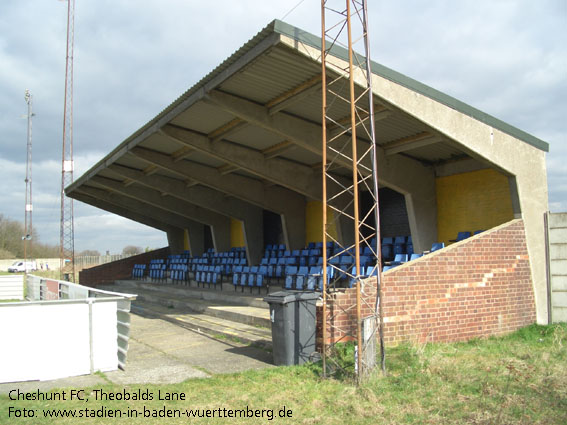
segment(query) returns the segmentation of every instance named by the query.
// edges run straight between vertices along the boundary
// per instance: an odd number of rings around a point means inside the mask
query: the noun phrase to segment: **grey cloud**
[[[567,123],[567,45],[567,4],[562,0],[534,2],[471,0],[462,1],[432,0],[428,2],[409,0],[401,2],[369,2],[371,50],[374,60],[455,97],[549,142],[551,146],[548,162],[550,205],[567,210],[567,194],[563,182],[567,180]],[[297,0],[274,2],[251,0],[208,3],[171,0],[166,2],[122,0],[76,1],[74,110],[76,177],[159,112],[236,50],[274,18],[280,18],[298,4]],[[65,54],[66,6],[64,2],[36,0],[2,0],[0,8],[0,190],[11,195],[6,198],[0,211],[11,218],[23,219],[26,132],[24,90],[29,88],[34,96],[34,193],[38,196],[33,217],[44,242],[58,243],[60,172]],[[76,247],[120,252],[126,244],[155,247],[166,242],[162,233],[76,202]],[[304,1],[284,20],[316,35],[320,34],[319,1]],[[99,233],[104,227],[113,229],[107,240]]]

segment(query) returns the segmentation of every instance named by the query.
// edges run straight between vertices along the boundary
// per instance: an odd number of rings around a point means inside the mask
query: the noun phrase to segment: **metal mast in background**
[[[27,149],[26,172],[26,176],[25,181],[26,185],[25,206],[25,225],[24,234],[22,238],[24,247],[24,258],[25,270],[27,274],[27,264],[28,252],[31,258],[33,258],[32,249],[32,237],[33,233],[32,218],[33,207],[32,200],[32,118],[33,114],[32,109],[32,104],[33,98],[29,90],[25,90],[25,98],[28,110],[27,113]]]
[[[73,182],[73,170],[74,166],[73,159],[73,58],[74,36],[74,16],[75,0],[67,0],[68,5],[67,22],[67,36],[66,59],[64,112],[63,133],[62,164],[61,197],[60,245],[60,275],[62,280],[75,281],[74,254],[74,234],[73,199],[66,197],[64,189]]]
[[[323,170],[323,235],[324,249],[322,329],[323,337],[322,351],[323,371],[327,374],[327,361],[333,358],[336,343],[351,341],[356,342],[354,372],[359,382],[374,369],[376,332],[378,328],[382,344],[380,227],[374,117],[375,112],[370,68],[367,13],[366,0],[321,0],[322,41],[321,46],[322,74],[322,142]],[[335,304],[332,312],[327,306],[329,298],[334,296],[334,288],[345,274],[356,286],[356,305],[345,307]],[[360,257],[363,250],[371,253],[375,264],[372,274],[377,276],[376,286],[363,278],[366,274],[361,269]],[[330,53],[334,50],[343,48],[348,54],[348,60],[342,60]],[[354,44],[362,42],[366,58],[354,53]],[[338,233],[337,229],[352,226],[353,238]],[[362,193],[368,198],[370,207],[363,212],[361,198]],[[350,256],[352,266],[345,270],[342,266],[342,259]],[[381,343],[382,365],[384,369],[384,351]]]

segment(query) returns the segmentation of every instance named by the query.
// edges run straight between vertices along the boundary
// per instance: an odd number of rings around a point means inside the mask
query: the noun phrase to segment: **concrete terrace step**
[[[121,282],[118,286],[114,285],[112,290],[120,292],[121,290],[139,295],[132,305],[136,305],[138,301],[148,302],[161,305],[168,308],[174,308],[199,313],[233,322],[241,323],[253,326],[262,326],[270,329],[269,308],[267,303],[261,301],[262,308],[251,305],[243,305],[244,302],[257,303],[258,301],[252,301],[254,297],[234,296],[226,294],[220,296],[218,289],[215,301],[198,297],[196,291],[173,287],[169,285],[150,286],[142,285],[131,286],[125,285]]]
[[[154,283],[150,281],[138,280],[121,280],[115,282],[114,290],[118,290],[117,287],[123,288],[124,292],[132,291],[132,288],[147,290],[152,290],[166,293],[170,295],[190,297],[214,302],[227,303],[237,305],[245,305],[262,308],[268,308],[268,305],[262,299],[267,295],[264,289],[259,295],[256,288],[251,292],[246,287],[243,292],[240,287],[235,291],[232,284],[224,283],[223,290],[212,288],[198,288],[194,282],[190,285],[176,285],[169,283]],[[281,286],[270,287],[270,293],[281,290]]]
[[[271,335],[271,330],[268,328],[253,326],[219,318],[200,313],[194,313],[187,309],[179,308],[172,308],[159,304],[151,302],[137,300],[132,306],[132,312],[146,317],[154,317],[166,320],[181,327],[206,334],[211,336],[218,337],[219,335],[234,339],[246,344],[250,344],[267,349],[271,349],[272,344]]]

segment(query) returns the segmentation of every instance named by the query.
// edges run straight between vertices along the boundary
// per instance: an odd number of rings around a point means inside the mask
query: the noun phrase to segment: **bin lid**
[[[290,291],[285,290],[272,293],[265,297],[264,296],[264,301],[271,304],[285,304],[293,302],[304,301],[317,300],[321,295],[316,292]]]

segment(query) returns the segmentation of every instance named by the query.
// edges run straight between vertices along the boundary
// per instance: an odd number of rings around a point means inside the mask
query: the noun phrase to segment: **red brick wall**
[[[153,259],[165,259],[169,254],[169,248],[165,247],[160,249],[126,258],[124,259],[85,269],[81,270],[79,274],[79,284],[92,287],[103,284],[110,284],[117,280],[130,279],[134,264],[148,264]]]
[[[385,343],[394,344],[404,341],[431,342],[465,341],[472,338],[509,333],[536,321],[534,297],[523,220],[515,220],[383,273],[382,278],[384,305]],[[328,327],[328,342],[353,339],[356,334],[356,292],[354,288],[330,296],[328,304],[330,323]],[[363,317],[371,315],[374,308],[375,297],[368,296],[363,303]],[[366,280],[366,292],[375,293],[376,278]],[[318,311],[318,336],[321,336],[321,307]]]

